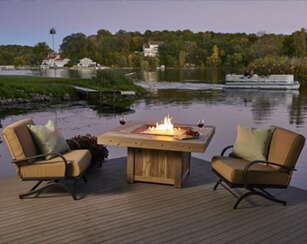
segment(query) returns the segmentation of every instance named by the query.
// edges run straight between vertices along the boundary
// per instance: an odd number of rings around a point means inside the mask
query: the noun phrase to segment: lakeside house
[[[99,66],[96,62],[93,62],[93,60],[89,58],[86,57],[84,58],[80,60],[79,59],[78,67],[96,67],[96,65]]]
[[[159,46],[164,44],[166,42],[160,41],[153,41],[150,39],[149,39],[147,44],[143,44],[143,51],[145,58],[146,56],[151,57],[157,57],[158,55],[158,48]]]
[[[0,65],[0,70],[11,70],[15,69],[15,66],[13,65]]]
[[[46,68],[55,67],[62,67],[70,61],[70,59],[66,58],[61,58],[59,54],[55,52],[51,52],[53,53],[49,53],[48,55],[49,56],[44,58],[42,63],[42,67]]]

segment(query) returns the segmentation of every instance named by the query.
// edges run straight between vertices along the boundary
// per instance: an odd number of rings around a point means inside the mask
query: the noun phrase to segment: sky
[[[263,31],[267,33],[290,34],[302,28],[307,28],[307,0],[238,0],[234,1],[230,0],[112,0],[0,0],[0,45],[16,44],[33,46],[40,42],[45,42],[53,49],[52,35],[48,34],[52,27],[57,31],[54,36],[55,48],[57,52],[64,38],[69,35],[80,32],[88,36],[95,34],[102,28],[116,34],[117,30],[133,31],[139,31],[143,33],[147,30],[167,30],[172,31],[189,29],[194,32],[200,32],[210,31],[226,33],[235,33],[239,32],[252,33]]]

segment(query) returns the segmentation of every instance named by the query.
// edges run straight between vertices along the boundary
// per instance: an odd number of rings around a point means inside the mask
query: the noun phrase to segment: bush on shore
[[[92,78],[92,82],[95,87],[95,89],[100,90],[110,91],[117,90],[121,90],[125,91],[132,90],[137,92],[141,92],[143,89],[140,87],[134,84],[134,83],[129,77],[125,76],[125,72],[121,70],[98,70],[97,73],[96,77]]]
[[[280,57],[276,57],[268,56],[264,58],[262,58],[256,59],[256,60],[249,64],[248,68],[258,75],[282,74],[293,74],[296,80],[301,81],[299,82],[307,81],[307,58],[291,58],[284,56]]]

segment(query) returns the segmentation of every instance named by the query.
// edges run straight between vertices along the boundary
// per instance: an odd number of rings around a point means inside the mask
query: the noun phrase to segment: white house
[[[158,48],[159,46],[164,44],[164,42],[162,41],[152,41],[150,38],[148,41],[148,44],[143,44],[143,51],[145,58],[146,56],[150,57],[154,57],[158,56]]]
[[[86,57],[84,58],[80,60],[79,59],[78,67],[94,67],[96,66],[96,62],[92,62],[94,61],[90,59]]]
[[[55,52],[51,52],[53,53],[48,54],[48,57],[45,57],[43,60],[42,64],[43,66],[52,67],[62,67],[70,61],[70,59],[65,58],[61,58],[59,54]]]

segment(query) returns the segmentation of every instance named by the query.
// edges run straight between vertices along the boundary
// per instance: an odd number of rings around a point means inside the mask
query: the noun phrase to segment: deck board
[[[196,158],[192,158],[191,167],[191,173],[186,179],[181,190],[168,185],[145,183],[126,184],[126,158],[110,160],[100,169],[89,170],[87,174],[88,184],[80,181],[75,190],[80,200],[74,201],[66,192],[56,189],[43,193],[37,198],[18,199],[18,194],[26,191],[33,186],[33,182],[19,182],[17,176],[0,178],[0,243],[261,243],[307,243],[307,229],[303,227],[307,221],[307,191],[292,187],[286,190],[274,190],[273,193],[288,201],[288,207],[254,196],[242,201],[237,210],[232,209],[236,199],[221,187],[216,191],[211,190],[217,178],[210,170],[210,163]]]

